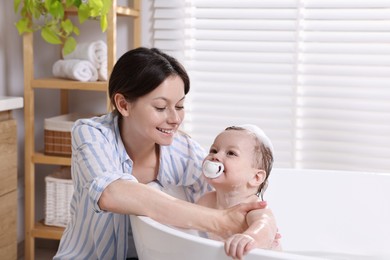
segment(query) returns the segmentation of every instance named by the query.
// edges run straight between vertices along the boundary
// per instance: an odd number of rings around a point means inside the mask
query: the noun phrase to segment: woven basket
[[[85,117],[90,117],[90,115],[85,115],[74,113],[72,114],[66,114],[50,118],[46,118],[44,121],[44,136],[45,150],[45,154],[52,155],[71,156],[71,130],[75,121],[78,119]]]
[[[71,154],[71,132],[54,131],[44,129],[45,154],[54,155],[70,156]]]
[[[44,224],[52,226],[66,227],[66,226],[70,220],[70,203],[73,193],[74,188],[72,183],[70,171],[70,167],[64,167],[59,171],[45,177],[46,188],[45,211],[45,219]]]

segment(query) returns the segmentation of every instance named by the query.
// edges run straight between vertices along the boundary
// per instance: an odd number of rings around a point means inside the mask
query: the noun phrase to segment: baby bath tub
[[[265,198],[275,214],[277,222],[282,238],[283,253],[260,249],[252,250],[245,258],[246,260],[257,259],[295,259],[299,260],[318,259],[329,259],[342,260],[346,259],[371,260],[379,260],[390,259],[390,174],[331,171],[284,169],[275,169],[271,172],[269,187],[265,194]],[[130,216],[138,255],[141,260],[156,260],[229,259],[224,252],[222,242],[198,237],[159,223],[147,217]]]

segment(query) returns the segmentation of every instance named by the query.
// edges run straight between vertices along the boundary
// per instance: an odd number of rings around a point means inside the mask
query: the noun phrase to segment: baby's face
[[[224,171],[222,175],[215,179],[209,180],[213,185],[218,184],[241,185],[248,182],[250,178],[252,178],[256,171],[253,167],[253,155],[255,143],[252,136],[245,131],[233,130],[227,130],[229,131],[224,131],[217,136],[210,148],[209,153],[205,160],[216,161],[221,162],[224,166]]]

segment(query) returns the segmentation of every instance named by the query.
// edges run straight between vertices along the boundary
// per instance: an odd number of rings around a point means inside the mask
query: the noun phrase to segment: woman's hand
[[[222,211],[222,217],[217,219],[222,220],[217,223],[216,228],[213,233],[217,235],[223,239],[227,239],[229,237],[234,234],[241,233],[248,229],[246,218],[247,213],[253,210],[266,208],[267,203],[263,201],[255,201],[257,202],[242,203]]]
[[[235,259],[240,259],[251,250],[255,248],[269,249],[274,250],[281,250],[280,240],[281,236],[276,225],[276,222],[271,210],[268,208],[265,209],[253,210],[246,214],[246,221],[248,228],[243,232],[230,236],[225,242],[225,251],[227,255],[232,257]]]

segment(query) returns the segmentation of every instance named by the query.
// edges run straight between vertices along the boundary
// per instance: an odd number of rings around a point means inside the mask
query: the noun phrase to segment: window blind
[[[390,44],[390,1],[339,1],[318,0],[314,1],[302,1],[300,8],[301,19],[299,23],[297,87],[296,166],[302,168],[314,168],[329,169],[390,171]]]
[[[152,29],[153,46],[160,49],[184,62],[184,52],[185,48],[184,44],[186,40],[186,19],[191,19],[190,15],[187,12],[187,2],[179,0],[155,0],[153,4],[154,9],[153,14],[153,24]]]
[[[262,127],[272,140],[275,147],[275,167],[384,171],[390,172],[390,1],[313,0],[309,1],[288,0],[264,1],[209,1],[201,0],[173,1],[155,0],[154,39],[155,46],[169,52],[183,62],[191,76],[191,89],[186,106],[187,111],[184,129],[207,149],[216,135],[227,126],[252,123]]]

